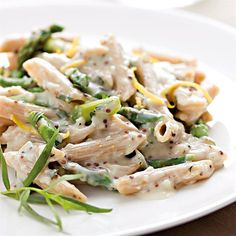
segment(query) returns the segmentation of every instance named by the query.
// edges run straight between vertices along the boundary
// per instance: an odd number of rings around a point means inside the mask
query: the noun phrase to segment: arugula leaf
[[[10,183],[8,175],[8,171],[7,166],[4,155],[3,154],[2,149],[0,144],[0,158],[1,164],[2,178],[4,185],[7,190],[10,190]]]

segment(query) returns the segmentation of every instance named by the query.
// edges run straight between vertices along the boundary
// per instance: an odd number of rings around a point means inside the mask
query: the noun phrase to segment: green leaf
[[[53,147],[55,143],[58,133],[58,129],[51,138],[43,150],[36,162],[31,171],[28,175],[26,179],[23,182],[24,186],[29,186],[34,180],[45,166],[50,155]]]
[[[29,204],[26,203],[25,202],[23,206],[24,208],[32,217],[41,222],[46,224],[50,224],[57,225],[57,222],[52,221],[52,220],[41,215],[34,210]]]
[[[52,212],[54,216],[57,223],[57,225],[60,231],[62,230],[62,222],[59,216],[52,203],[50,199],[46,197],[46,199],[45,197],[47,203],[51,209]]]
[[[30,195],[27,201],[29,203],[37,204],[41,204],[43,205],[47,204],[47,203],[44,196],[40,194],[36,193],[34,193]]]
[[[70,210],[75,210],[84,211],[92,213],[107,213],[112,211],[112,209],[99,208],[85,203],[83,203],[75,199],[74,199],[60,195],[53,194],[51,193],[47,193],[46,196],[60,205],[67,211]]]
[[[19,202],[20,200],[20,205],[18,209],[19,213],[21,211],[22,207],[26,204],[28,199],[30,195],[30,189],[25,189],[20,195]]]
[[[8,175],[8,171],[7,166],[4,155],[3,154],[2,149],[0,144],[0,154],[1,164],[2,178],[4,185],[7,190],[10,190],[10,183]]]

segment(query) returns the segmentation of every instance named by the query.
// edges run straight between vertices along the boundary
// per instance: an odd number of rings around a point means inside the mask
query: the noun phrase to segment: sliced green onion
[[[53,124],[44,114],[40,112],[36,112],[32,111],[33,112],[30,112],[27,118],[28,122],[32,125],[43,139],[47,142],[48,142],[55,133],[57,129],[55,128]]]
[[[115,96],[113,96],[111,97],[94,101],[90,102],[77,106],[76,105],[74,109],[72,112],[71,117],[74,122],[76,121],[76,119],[82,116],[85,120],[86,122],[90,121],[92,116],[94,115],[103,116],[111,116],[115,114],[119,111],[121,106],[119,98]]]

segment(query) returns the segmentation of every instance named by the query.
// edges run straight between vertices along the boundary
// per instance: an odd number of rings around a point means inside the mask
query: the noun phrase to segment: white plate
[[[109,214],[95,214],[89,215],[85,213],[75,212],[68,214],[62,213],[65,231],[73,235],[110,235],[134,235],[151,232],[163,229],[192,220],[218,209],[236,200],[236,173],[235,150],[236,144],[235,135],[236,131],[235,124],[236,118],[235,114],[236,87],[233,81],[236,74],[236,33],[231,28],[212,21],[181,12],[160,12],[108,6],[82,6],[71,4],[55,6],[51,5],[38,6],[0,7],[0,35],[3,36],[9,33],[22,32],[27,32],[32,28],[56,22],[66,25],[69,30],[84,35],[92,36],[107,33],[113,33],[125,41],[154,46],[163,47],[196,56],[202,62],[208,66],[202,65],[207,73],[209,78],[215,80],[221,87],[221,92],[210,108],[216,120],[212,123],[213,128],[210,135],[216,139],[218,144],[228,153],[229,157],[225,167],[217,172],[209,180],[181,189],[173,196],[164,200],[144,200],[133,197],[124,197],[117,194],[100,190],[85,189],[91,203],[103,207],[112,207],[113,211]],[[19,216],[17,212],[18,202],[1,197],[0,206],[0,235],[14,236],[19,235],[42,235],[47,236],[57,233],[52,229],[25,216]],[[39,205],[38,209],[49,215],[48,209]]]

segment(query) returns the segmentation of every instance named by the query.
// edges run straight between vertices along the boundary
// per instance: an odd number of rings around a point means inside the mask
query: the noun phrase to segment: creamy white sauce
[[[146,189],[135,194],[136,197],[143,200],[162,200],[168,198],[172,196],[176,193],[176,191],[173,186],[170,180],[166,179],[160,183],[158,187],[153,187],[150,189]]]

